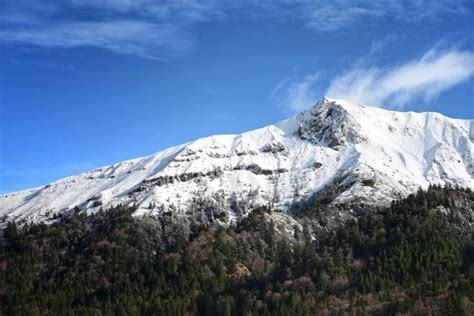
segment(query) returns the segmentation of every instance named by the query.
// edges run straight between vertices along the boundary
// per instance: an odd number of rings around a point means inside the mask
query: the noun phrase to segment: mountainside
[[[344,101],[324,98],[311,108],[280,123],[238,135],[216,135],[167,149],[152,155],[115,164],[63,179],[40,188],[0,195],[0,214],[5,220],[52,221],[60,214],[86,210],[94,211],[120,204],[137,206],[135,215],[154,214],[170,210],[183,214],[197,205],[206,205],[213,209],[212,217],[221,222],[227,223],[244,214],[252,207],[266,205],[285,210],[293,204],[324,193],[331,192],[330,204],[350,203],[385,204],[396,198],[405,196],[430,184],[451,185],[474,189],[474,121],[448,118],[437,113],[394,112]],[[191,212],[188,216],[197,216]]]
[[[0,314],[6,315],[282,315],[474,315],[474,243],[472,225],[474,221],[474,192],[469,190],[431,186],[425,191],[420,190],[386,207],[367,206],[364,212],[355,212],[353,217],[330,231],[319,222],[320,210],[305,206],[297,213],[288,213],[304,225],[301,230],[295,230],[292,238],[280,233],[272,217],[276,212],[265,207],[257,208],[236,224],[228,227],[203,227],[190,234],[182,221],[168,222],[164,216],[139,218],[131,217],[135,209],[122,206],[86,216],[82,213],[64,218],[50,225],[40,224],[18,226],[12,221],[0,233]]]

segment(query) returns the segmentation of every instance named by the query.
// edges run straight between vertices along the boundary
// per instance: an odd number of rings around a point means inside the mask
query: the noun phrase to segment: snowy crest
[[[164,214],[183,217],[190,221],[211,221],[228,224],[247,214],[250,209],[263,205],[283,210],[290,210],[292,206],[311,198],[334,204],[350,205],[354,203],[384,204],[432,184],[451,185],[474,189],[474,121],[451,119],[437,113],[395,112],[345,101],[324,98],[311,108],[282,122],[238,135],[216,135],[167,149],[146,157],[125,161],[59,180],[39,188],[0,195],[0,217],[4,220],[52,222],[62,216],[78,212],[93,212],[119,204],[136,206],[136,216]]]

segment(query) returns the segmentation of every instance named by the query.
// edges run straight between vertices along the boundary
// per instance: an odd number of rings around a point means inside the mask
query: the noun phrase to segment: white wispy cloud
[[[467,14],[470,10],[469,2],[462,0],[444,1],[446,0],[426,0],[422,1],[416,0],[407,1],[391,0],[383,0],[379,1],[367,0],[329,0],[323,1],[313,2],[314,6],[309,10],[307,10],[307,25],[312,28],[318,31],[332,31],[356,26],[369,25],[382,18],[395,21],[411,23],[430,19],[435,20],[450,14]]]
[[[317,97],[316,90],[315,88],[317,83],[318,77],[317,75],[311,75],[306,77],[303,81],[299,82],[293,82],[288,88],[288,104],[291,110],[295,111],[299,111],[313,105]]]
[[[307,76],[302,81],[295,81],[288,78],[279,83],[273,90],[271,93],[271,97],[279,103],[293,112],[298,112],[313,105],[317,100],[319,93],[318,89],[320,81],[320,75],[316,74]]]
[[[428,19],[440,19],[449,15],[471,13],[470,0],[413,0],[409,1],[387,0],[379,1],[363,0],[179,0],[18,0],[0,2],[0,44],[21,47],[30,45],[47,48],[96,47],[119,53],[160,60],[186,53],[194,47],[193,31],[200,23],[218,20],[250,18],[289,19],[298,19],[316,32],[336,31],[362,25],[362,21],[371,22],[384,18],[410,23]]]
[[[50,49],[57,48],[92,47],[105,49],[116,53],[127,54],[155,60],[164,60],[184,54],[192,49],[194,45],[193,26],[197,23],[219,18],[219,11],[208,1],[203,2],[190,0],[173,1],[127,0],[67,0],[63,1],[53,0],[49,1],[35,0],[19,0],[15,3],[0,2],[0,45],[22,48],[32,46]]]
[[[135,55],[146,58],[160,60],[169,54],[178,54],[188,49],[193,43],[192,38],[184,31],[165,24],[158,25],[153,23],[129,20],[94,22],[74,22],[62,23],[52,26],[46,26],[29,29],[0,30],[0,43],[15,45],[27,44],[47,48],[59,48],[85,47],[89,46],[103,48],[118,53]]]
[[[376,56],[382,54],[388,47],[393,45],[397,43],[400,43],[404,36],[399,34],[393,33],[388,33],[380,39],[376,39],[372,40],[371,45],[370,51],[369,52],[369,56]]]
[[[369,6],[365,7],[361,6],[347,7],[340,5],[336,1],[336,4],[315,9],[309,17],[308,26],[318,31],[332,31],[348,27],[350,25],[358,24],[362,19],[380,17],[384,11]]]
[[[445,91],[471,78],[474,74],[474,52],[453,49],[441,51],[437,49],[432,49],[420,58],[395,67],[388,68],[380,67],[356,67],[332,80],[325,94],[330,97],[360,101],[372,105],[378,105],[393,108],[399,108],[420,99],[428,102]]]

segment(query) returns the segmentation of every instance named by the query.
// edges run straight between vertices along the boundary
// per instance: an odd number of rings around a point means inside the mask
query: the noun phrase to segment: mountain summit
[[[0,195],[0,215],[9,220],[44,221],[49,222],[61,215],[80,210],[91,212],[119,204],[137,206],[136,215],[155,214],[171,210],[183,214],[198,204],[214,209],[216,220],[226,223],[231,222],[251,208],[260,205],[269,205],[284,210],[311,197],[326,196],[326,203],[337,204],[365,203],[370,204],[384,204],[432,184],[459,186],[474,189],[474,121],[449,118],[437,113],[396,112],[346,101],[323,98],[314,106],[295,116],[273,125],[237,135],[216,135],[167,149],[146,157],[126,161],[66,178],[39,188]]]

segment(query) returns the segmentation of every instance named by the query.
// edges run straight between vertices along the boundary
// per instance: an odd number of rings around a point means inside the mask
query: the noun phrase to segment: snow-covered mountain
[[[74,208],[89,212],[119,204],[137,206],[136,215],[174,211],[183,212],[200,205],[210,205],[226,214],[221,219],[226,222],[232,221],[248,208],[258,205],[270,205],[285,210],[295,203],[330,190],[336,198],[331,203],[345,203],[358,202],[383,204],[432,184],[449,184],[474,189],[474,121],[448,118],[438,113],[395,112],[345,101],[324,98],[311,108],[282,122],[238,135],[216,135],[167,149],[146,157],[130,160],[62,179],[46,186],[19,192],[0,195],[0,215],[9,220],[50,221],[59,214],[71,212]]]

